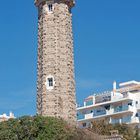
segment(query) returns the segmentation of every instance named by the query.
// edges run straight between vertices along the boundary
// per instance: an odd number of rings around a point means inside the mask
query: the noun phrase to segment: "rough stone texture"
[[[49,116],[60,117],[64,119],[70,123],[75,123],[76,121],[76,108],[75,87],[74,72],[73,45],[72,22],[72,15],[70,11],[70,6],[65,3],[62,2],[60,3],[52,1],[53,3],[53,12],[49,13],[47,9],[48,5],[46,1],[40,0],[42,1],[38,6],[38,65],[38,69],[37,92],[37,114],[45,116]],[[53,90],[49,91],[46,87],[46,77],[51,74],[54,78],[55,83],[54,88]]]

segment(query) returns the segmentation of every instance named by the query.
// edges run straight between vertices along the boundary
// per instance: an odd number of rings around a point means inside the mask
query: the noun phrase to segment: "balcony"
[[[85,106],[88,106],[93,105],[93,100],[90,100],[85,102]]]
[[[108,96],[103,96],[103,95],[101,96],[97,95],[99,96],[95,97],[95,102],[90,102],[92,101],[88,102],[88,101],[84,103],[84,106],[81,106],[77,107],[78,112],[79,111],[88,110],[95,108],[99,107],[97,106],[102,106],[108,104],[112,104],[121,102],[128,101],[132,100],[134,97],[133,97],[134,95],[130,93],[125,94],[125,95],[118,93],[119,94],[115,93],[117,95],[113,95],[113,92],[110,98],[109,94]]]
[[[111,91],[110,93],[99,95],[95,97],[95,104],[98,104],[111,101],[111,93],[112,95]]]
[[[82,114],[78,114],[77,116],[77,120],[83,120],[88,118],[84,117],[87,115]]]
[[[131,106],[120,106],[115,108],[114,109],[114,113],[116,113],[126,111],[132,111],[132,113],[134,108]]]
[[[136,108],[137,106],[137,110],[139,110],[140,112],[140,104],[137,104]]]
[[[89,113],[91,114],[85,114],[85,119],[89,119],[93,118],[93,113]]]
[[[131,106],[123,106],[122,108],[120,107],[112,108],[109,110],[103,110],[99,112],[100,111],[96,112],[98,111],[86,114],[82,114],[82,117],[78,117],[78,121],[90,120],[95,119],[99,119],[107,117],[110,117],[115,115],[119,116],[117,115],[122,115],[129,114],[133,113],[134,108]]]
[[[139,118],[140,117],[134,117],[133,119],[132,117],[131,123],[140,123]]]
[[[103,111],[94,113],[93,117],[99,117],[97,116],[107,115],[107,111],[105,110]]]
[[[131,124],[134,123],[132,124],[139,123],[140,122],[138,117],[133,117],[132,119],[130,115],[128,115],[122,118],[112,118],[110,123],[113,124],[120,123]]]
[[[78,121],[91,120],[96,118],[100,118],[106,115],[106,112],[102,112],[97,114],[92,113],[86,114],[81,117],[80,115],[77,119],[78,119]]]

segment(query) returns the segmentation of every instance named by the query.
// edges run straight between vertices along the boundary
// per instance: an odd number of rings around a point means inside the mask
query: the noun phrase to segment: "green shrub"
[[[136,138],[136,134],[132,127],[128,126],[130,125],[124,124],[113,124],[115,125],[111,124],[106,124],[104,120],[100,120],[102,121],[97,121],[92,123],[93,127],[92,126],[92,131],[101,135],[110,135],[110,131],[114,130],[118,130],[119,134],[122,135],[123,135],[124,139],[129,140],[134,140]]]
[[[72,133],[72,129],[68,126],[66,122],[60,119],[58,119],[50,117],[42,117],[38,116],[32,117],[26,116],[13,120],[13,119],[6,122],[4,122],[0,123],[0,140],[62,140],[69,139],[70,136],[71,138]]]

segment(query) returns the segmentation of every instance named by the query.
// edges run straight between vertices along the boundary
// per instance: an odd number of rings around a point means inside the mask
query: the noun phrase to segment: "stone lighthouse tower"
[[[38,65],[37,96],[37,113],[38,115],[58,117],[62,118],[71,123],[76,121],[76,106],[75,89],[74,70],[73,47],[72,21],[72,16],[71,9],[74,5],[74,0],[35,0],[35,4],[38,8],[38,60],[37,67]]]

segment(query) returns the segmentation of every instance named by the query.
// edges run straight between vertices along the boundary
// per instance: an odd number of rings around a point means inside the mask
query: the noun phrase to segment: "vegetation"
[[[8,121],[0,123],[0,140],[87,140],[85,139],[90,140],[84,131],[73,127],[71,127],[64,121],[63,120],[50,117],[44,117],[38,116],[32,117],[26,116],[16,119],[12,119]]]
[[[103,121],[95,121],[97,122],[93,122],[93,124],[92,131],[100,135],[110,135],[110,132],[113,130],[118,130],[119,134],[122,135],[125,140],[140,140],[140,138],[138,134],[138,129],[137,127],[133,128],[131,128],[133,127],[126,124],[117,124],[113,125],[111,124],[107,124]]]
[[[0,123],[0,140],[97,140],[98,136],[101,135],[110,135],[110,131],[116,129],[114,130],[118,130],[120,134],[122,134],[126,140],[136,140],[140,140],[137,133],[133,133],[135,132],[131,128],[124,124],[120,125],[114,125],[106,124],[102,121],[98,122],[94,122],[93,125],[94,127],[90,129],[77,129],[79,128],[69,126],[66,122],[61,119],[60,119],[49,117],[34,116],[34,117],[25,116],[17,119],[12,119],[8,121]]]
[[[2,122],[0,125],[0,140],[53,140],[57,139],[60,140],[65,139],[66,136],[69,137],[70,133],[67,132],[70,132],[70,129],[67,124],[63,121],[55,118],[45,117],[30,117],[26,116],[13,120],[13,119],[6,122]]]

